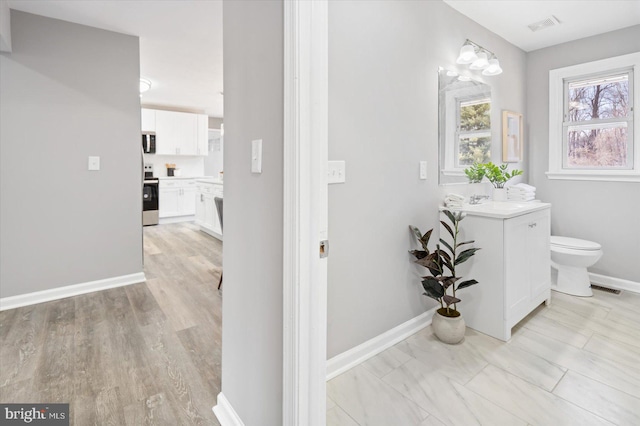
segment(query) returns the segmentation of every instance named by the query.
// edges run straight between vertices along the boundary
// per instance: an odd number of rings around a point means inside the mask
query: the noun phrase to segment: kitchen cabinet
[[[155,115],[156,111],[149,109],[142,109],[141,114],[141,131],[146,132],[150,132],[148,131],[155,132],[156,130],[156,120]]]
[[[159,186],[159,218],[165,218],[183,216],[193,216],[196,212],[196,183],[194,179],[179,179],[171,180],[161,179]]]
[[[457,305],[468,327],[507,342],[511,337],[511,329],[539,305],[550,301],[550,204],[537,203],[535,211],[526,212],[510,217],[491,217],[469,211],[460,225],[459,241],[475,240],[474,246],[481,249],[469,260],[456,268],[457,275],[462,276],[463,280],[475,279],[480,283],[462,290],[456,295],[463,301]]]
[[[219,220],[214,198],[218,197],[223,198],[223,185],[220,183],[213,183],[209,181],[199,181],[197,186],[196,201],[196,224],[200,226],[201,230],[221,240],[223,232]]]
[[[171,111],[142,109],[144,127],[151,127],[151,117],[153,116],[153,129],[156,133],[156,155],[177,155],[204,156],[208,155],[207,144],[207,139],[208,117],[203,114],[196,114]]]

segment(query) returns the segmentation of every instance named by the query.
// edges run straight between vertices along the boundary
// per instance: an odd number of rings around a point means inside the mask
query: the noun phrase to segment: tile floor
[[[541,306],[514,328],[513,338],[508,344],[469,329],[463,342],[455,346],[440,343],[428,327],[360,365],[327,382],[327,425],[334,426],[382,425],[387,426],[483,425],[500,426],[640,425],[640,294],[625,292],[619,295],[596,291],[593,298],[579,298],[553,292],[551,307]]]

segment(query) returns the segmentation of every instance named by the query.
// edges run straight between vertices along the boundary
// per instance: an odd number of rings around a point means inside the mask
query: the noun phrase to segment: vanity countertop
[[[506,219],[523,215],[536,211],[547,209],[551,207],[551,203],[543,203],[538,201],[526,202],[505,201],[503,202],[490,201],[478,204],[471,204],[465,203],[462,208],[448,208],[444,206],[440,206],[440,211],[447,209],[451,211],[461,211],[469,215],[489,217],[502,219]]]

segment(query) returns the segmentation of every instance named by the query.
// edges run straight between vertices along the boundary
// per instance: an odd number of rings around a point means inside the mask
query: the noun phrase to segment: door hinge
[[[323,240],[321,241],[320,242],[320,248],[319,250],[320,258],[327,258],[329,253],[329,241],[327,240]]]

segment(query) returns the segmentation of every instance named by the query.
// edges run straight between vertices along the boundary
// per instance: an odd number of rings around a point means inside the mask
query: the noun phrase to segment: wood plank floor
[[[640,425],[640,294],[627,292],[617,295],[594,290],[594,298],[581,298],[553,292],[551,307],[541,306],[516,327],[508,344],[468,329],[464,341],[457,345],[447,345],[438,341],[428,327],[367,361],[328,382],[327,425],[334,426],[398,425],[408,426],[475,425],[533,426]]]
[[[80,425],[219,425],[211,409],[220,390],[221,363],[221,292],[216,290],[222,263],[222,243],[198,230],[192,222],[144,227],[145,272],[148,282],[0,312],[0,401],[5,403],[16,402],[70,402],[71,424]]]

